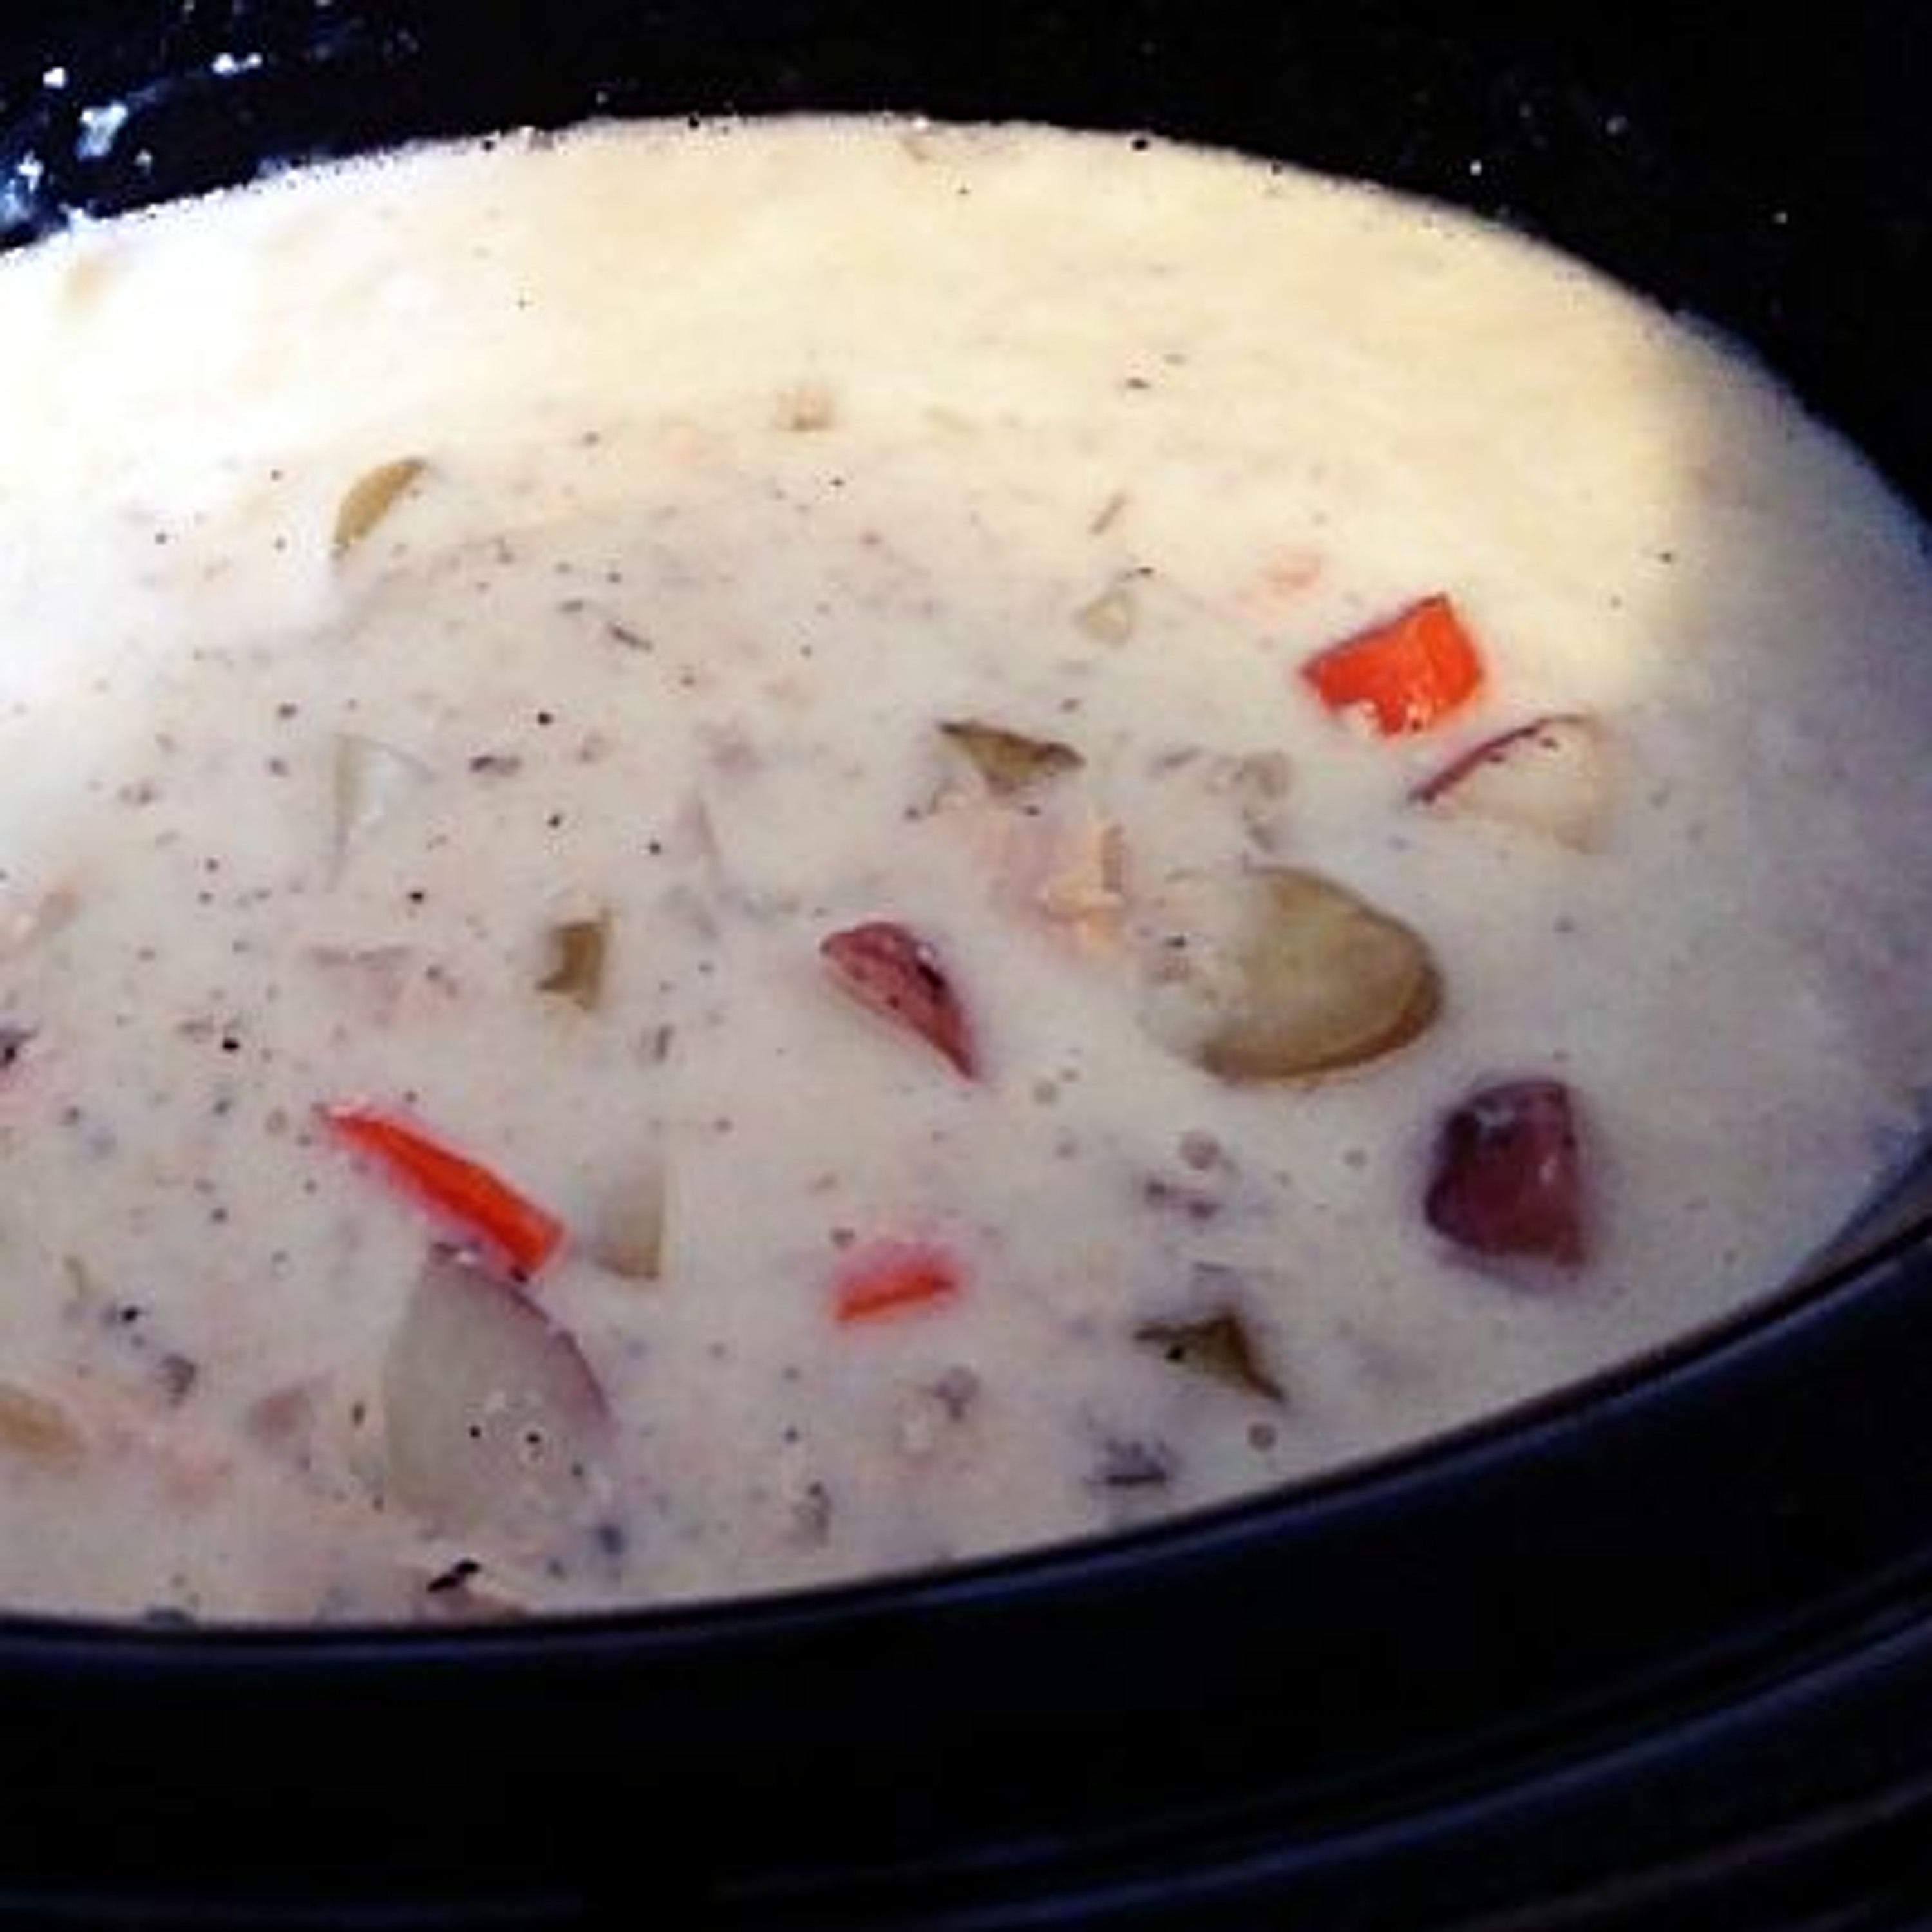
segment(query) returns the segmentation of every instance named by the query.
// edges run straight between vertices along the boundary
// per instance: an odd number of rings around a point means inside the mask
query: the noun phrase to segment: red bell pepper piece
[[[1447,596],[1438,594],[1419,601],[1394,617],[1330,647],[1302,666],[1301,674],[1331,710],[1366,710],[1384,736],[1425,731],[1472,697],[1483,681],[1484,668],[1477,645]]]
[[[918,1034],[969,1079],[976,1076],[976,1059],[971,1028],[963,1005],[932,946],[903,925],[880,920],[832,934],[821,942],[819,951],[846,991],[866,1006]]]
[[[335,1104],[320,1109],[334,1137],[350,1150],[370,1160],[457,1228],[491,1249],[521,1276],[533,1276],[554,1256],[564,1236],[561,1222],[483,1166],[445,1147],[421,1130],[377,1109]]]
[[[872,1321],[952,1298],[964,1288],[964,1275],[946,1251],[931,1244],[881,1241],[853,1254],[838,1271],[834,1283],[836,1318],[842,1325]]]

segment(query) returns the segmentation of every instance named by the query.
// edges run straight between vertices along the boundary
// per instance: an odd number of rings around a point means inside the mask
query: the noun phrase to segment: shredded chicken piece
[[[64,886],[32,897],[20,893],[0,891],[0,959],[24,951],[40,940],[57,932],[72,920],[81,907],[78,894]]]
[[[50,1396],[87,1442],[103,1454],[124,1457],[152,1473],[170,1497],[186,1506],[214,1502],[230,1484],[236,1468],[236,1449],[201,1426],[152,1400],[136,1396],[97,1378],[76,1376],[62,1378]]]
[[[1120,826],[1088,806],[1076,810],[1069,823],[1049,828],[1047,864],[1033,892],[1034,904],[1082,950],[1091,953],[1108,953],[1119,950],[1124,907],[1125,842]]]
[[[968,843],[999,899],[1078,950],[1091,955],[1112,955],[1121,950],[1126,905],[1126,842],[1119,824],[1085,802],[1071,802],[1047,809],[1016,808],[1009,802],[987,796],[949,792],[939,800],[935,810]]]

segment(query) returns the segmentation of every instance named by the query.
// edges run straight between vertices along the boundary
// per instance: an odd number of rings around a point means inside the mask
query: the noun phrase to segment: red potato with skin
[[[1450,763],[1412,793],[1414,802],[1440,812],[1480,818],[1541,836],[1576,850],[1589,850],[1600,844],[1612,796],[1611,753],[1607,734],[1598,720],[1578,713],[1544,716],[1484,741]]]
[[[1465,1251],[1486,1258],[1540,1259],[1574,1270],[1588,1256],[1586,1161],[1573,1099],[1566,1084],[1552,1078],[1533,1078],[1502,1082],[1474,1092],[1444,1117],[1438,1129],[1425,1202],[1426,1217],[1432,1227]]]
[[[909,928],[896,922],[874,921],[834,933],[820,942],[820,953],[842,988],[860,1004],[922,1040],[968,1079],[977,1078],[977,1056],[972,1028],[965,1009],[934,947]]]
[[[425,1264],[388,1349],[382,1386],[388,1485],[397,1501],[442,1532],[486,1532],[536,1543],[589,1508],[591,1478],[604,1446],[610,1422],[603,1387],[575,1340],[523,1292],[441,1250]]]

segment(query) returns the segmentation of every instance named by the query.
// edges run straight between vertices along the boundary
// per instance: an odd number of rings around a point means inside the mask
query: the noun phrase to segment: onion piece
[[[1280,1405],[1287,1400],[1282,1384],[1267,1367],[1241,1312],[1232,1306],[1222,1306],[1205,1314],[1147,1322],[1134,1330],[1135,1341],[1157,1352],[1168,1364]]]
[[[304,948],[300,957],[317,970],[320,980],[374,1022],[386,1024],[393,1022],[405,998],[417,958],[414,947],[392,944],[359,947],[318,944]]]
[[[590,1258],[606,1271],[628,1282],[657,1282],[663,1274],[668,1217],[669,1190],[666,1162],[659,1156],[646,1162],[621,1192],[614,1193],[595,1222],[589,1246]]]
[[[57,1402],[12,1384],[0,1384],[0,1448],[34,1462],[50,1467],[70,1467],[79,1462],[88,1447],[84,1433],[67,1409]]]
[[[551,928],[548,937],[550,967],[537,987],[541,993],[568,1000],[585,1012],[596,1012],[602,1002],[612,931],[612,918],[608,910],[600,910],[594,917],[560,922]]]
[[[424,458],[408,457],[385,462],[366,471],[346,490],[338,506],[332,538],[332,553],[338,562],[366,539],[394,508],[404,494],[424,475],[428,465]]]
[[[1137,597],[1138,581],[1146,572],[1132,572],[1114,580],[1078,608],[1072,615],[1072,623],[1084,635],[1097,643],[1117,648],[1132,640],[1138,627],[1139,614]]]
[[[970,764],[994,795],[1008,798],[1081,768],[1085,761],[1079,753],[1061,742],[1042,740],[978,721],[960,720],[944,722],[938,727],[943,736]]]
[[[418,796],[434,776],[431,769],[420,760],[388,744],[358,735],[344,734],[335,740],[334,776],[334,849],[338,878],[352,855],[380,827]]]
[[[554,1538],[558,1527],[579,1525],[592,1509],[610,1424],[603,1389],[577,1342],[524,1294],[440,1249],[427,1262],[388,1347],[382,1384],[387,1481],[395,1498],[445,1534],[489,1530],[520,1543]]]

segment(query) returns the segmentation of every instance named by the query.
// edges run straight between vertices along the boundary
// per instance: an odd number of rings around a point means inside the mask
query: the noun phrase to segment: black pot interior
[[[1858,1767],[1713,1716],[1792,1708],[1790,1689],[1912,1627],[1932,1564],[1929,1263],[1922,1193],[1903,1194],[1865,1231],[1856,1276],[1709,1350],[1384,1474],[1090,1552],[747,1610],[435,1638],[89,1634],[26,1624],[0,1636],[0,1697],[16,1742],[0,1906],[160,1898],[335,1924],[358,1903],[416,1913],[493,1904],[538,1916],[637,1891],[680,1912],[802,1923],[1000,1924],[1081,1898],[1127,1922],[1180,1897],[1198,1926],[1282,1883],[1312,1924],[1438,1924],[1534,1896],[1556,1925],[1558,1899],[1612,1864],[1678,1854],[1688,1818],[1726,1842],[1875,1780],[1903,1790],[1925,1694],[1909,1658],[1859,1721]],[[264,166],[416,138],[616,114],[878,108],[1150,130],[1272,154],[1455,200],[1537,232],[1748,340],[1919,499],[1932,502],[1932,132],[1918,97],[1932,32],[1910,5],[1760,10],[1744,27],[1703,10],[1304,0],[994,0],[945,10],[856,0],[591,0],[482,8],[428,0],[208,0],[208,4],[10,8],[0,51],[0,238],[248,178]],[[1669,1733],[1682,1790],[1623,1780],[1556,1796],[1547,1779]],[[109,154],[91,156],[84,110],[120,98],[131,114]],[[111,1853],[73,1848],[71,1806],[115,1818]],[[615,1840],[593,1825],[616,1791],[637,1823]]]

